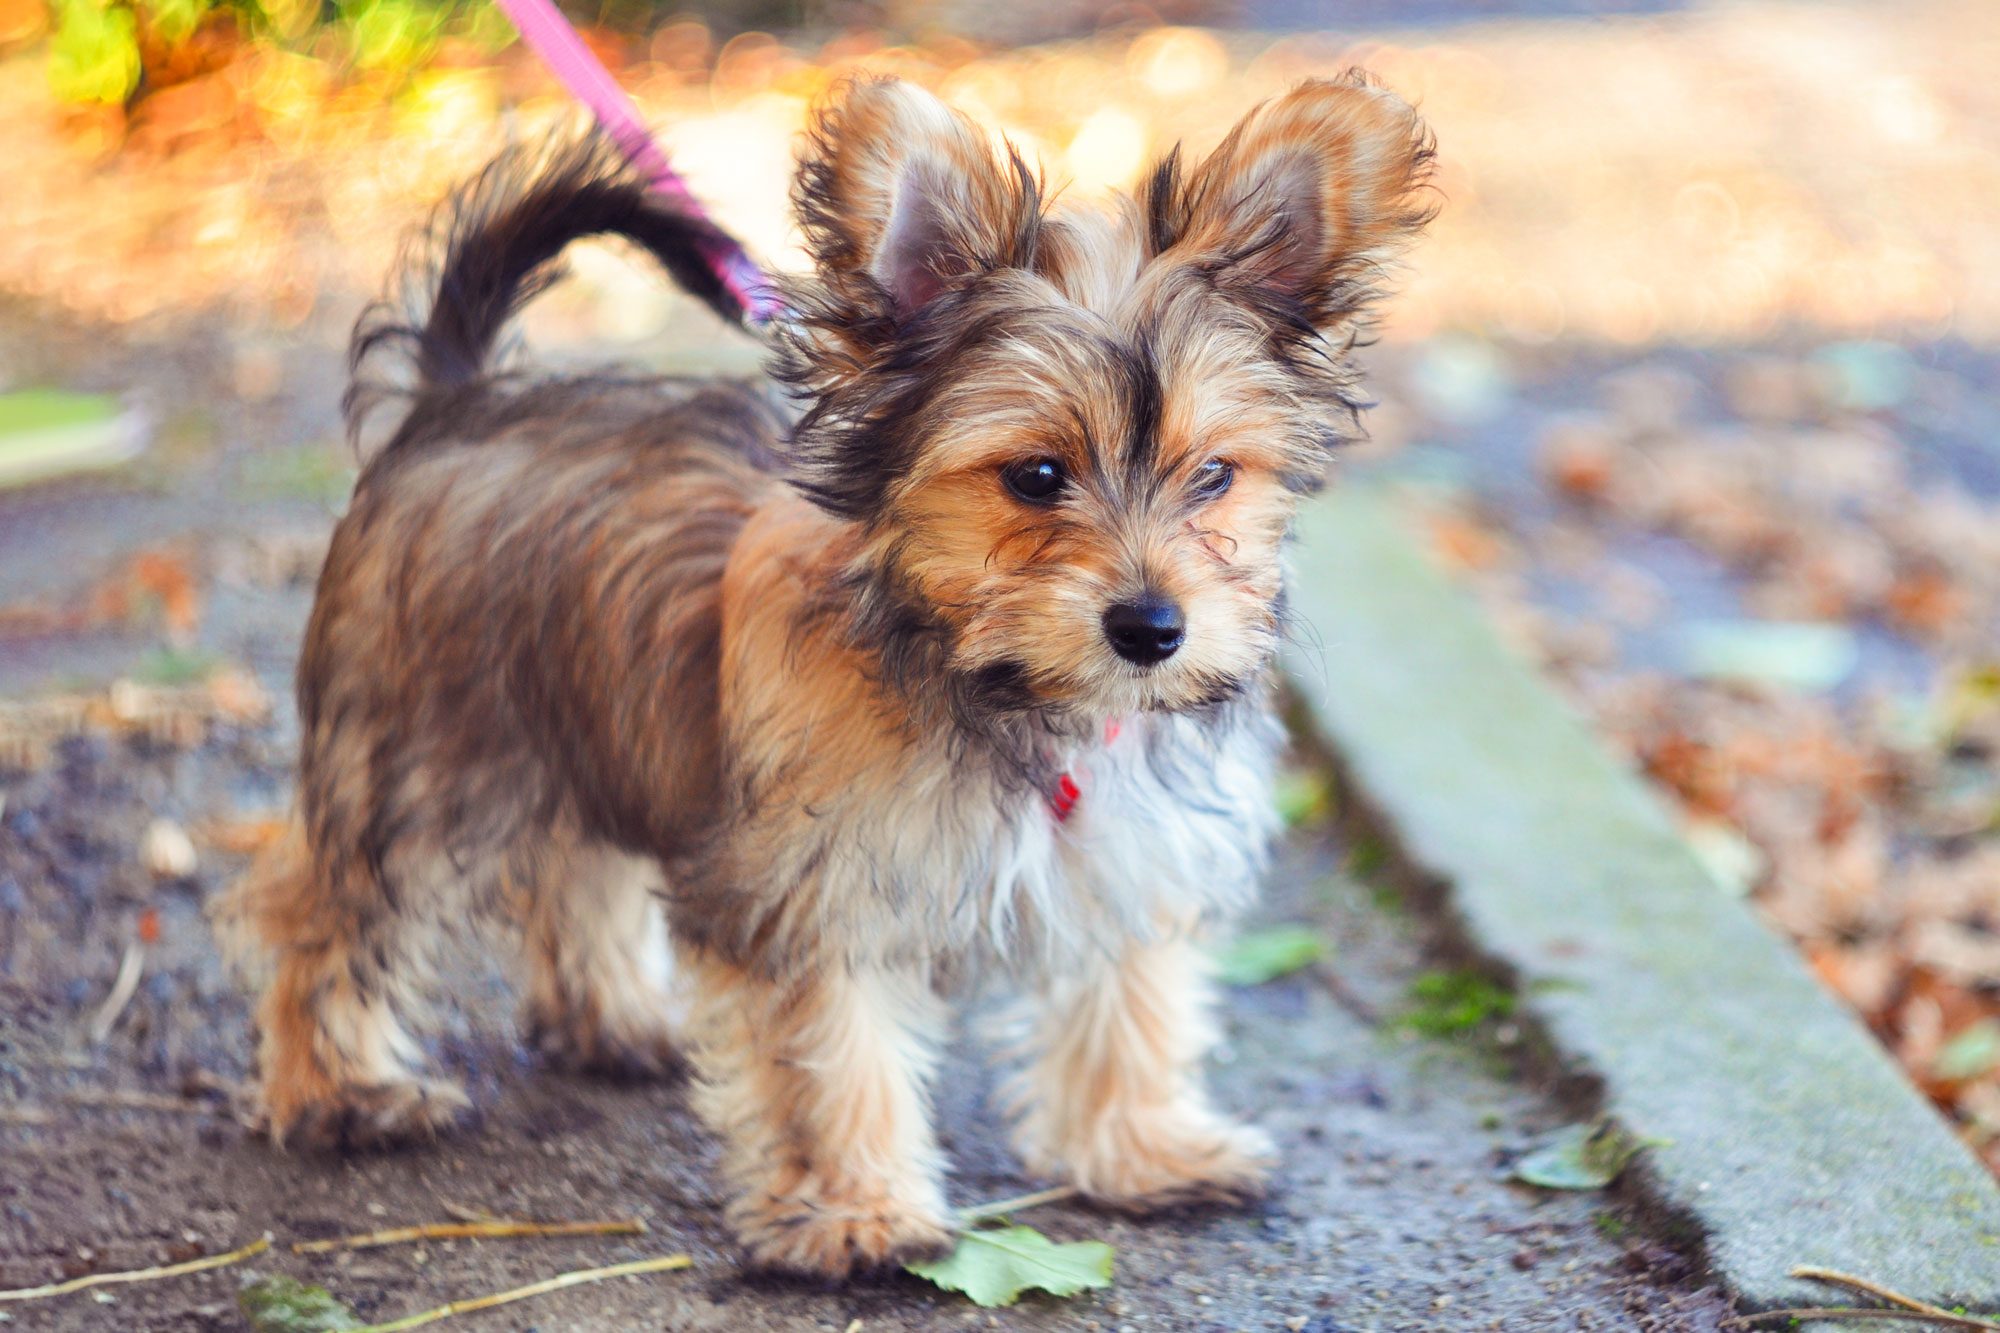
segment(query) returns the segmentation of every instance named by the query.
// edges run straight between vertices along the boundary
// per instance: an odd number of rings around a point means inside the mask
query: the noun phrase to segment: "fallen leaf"
[[[1758,848],[1727,822],[1711,818],[1698,818],[1688,822],[1683,835],[1700,862],[1721,888],[1731,895],[1739,897],[1747,895],[1769,868],[1769,861]]]
[[[288,826],[285,818],[274,816],[216,819],[200,825],[196,832],[201,843],[220,852],[233,855],[250,855],[262,850],[282,836]]]
[[[2000,1067],[2000,1020],[1985,1018],[1973,1024],[1949,1039],[1935,1057],[1932,1068],[1938,1078],[1955,1082],[1978,1078]]]
[[[71,472],[115,466],[135,456],[144,445],[147,431],[143,419],[123,408],[116,398],[35,388],[0,395],[0,489]]]
[[[1713,621],[1690,624],[1684,640],[1684,661],[1688,670],[1698,677],[1778,686],[1809,692],[1823,692],[1842,682],[1855,667],[1858,651],[1853,631],[1844,625],[1823,622]]]
[[[1658,1146],[1661,1141],[1637,1139],[1608,1118],[1589,1124],[1571,1125],[1555,1132],[1541,1146],[1522,1157],[1514,1166],[1513,1178],[1545,1189],[1584,1191],[1603,1189],[1616,1179],[1639,1151],[1648,1146]]]
[[[1241,987],[1256,986],[1303,969],[1323,956],[1329,951],[1325,939],[1312,929],[1298,926],[1285,926],[1241,935],[1215,954],[1216,975],[1224,984]]]
[[[1108,1287],[1112,1281],[1115,1249],[1107,1243],[1092,1241],[1055,1244],[1029,1226],[1010,1227],[963,1232],[953,1253],[938,1261],[905,1265],[908,1271],[945,1289],[960,1291],[981,1307],[1011,1306],[1025,1290],[1038,1290],[1065,1297],[1087,1289]]]
[[[238,1305],[255,1333],[340,1333],[365,1327],[351,1311],[322,1287],[304,1284],[288,1276],[278,1275],[247,1284],[238,1293]]]
[[[1332,786],[1326,774],[1318,770],[1288,770],[1280,774],[1275,791],[1275,800],[1281,818],[1288,828],[1294,828],[1323,819],[1333,808]]]
[[[140,858],[147,870],[156,878],[166,880],[186,879],[194,874],[198,866],[198,857],[193,842],[178,823],[163,817],[154,819],[145,830],[140,847]]]
[[[1483,570],[1496,564],[1505,551],[1498,538],[1471,518],[1462,514],[1441,512],[1432,516],[1429,523],[1432,548],[1443,562],[1456,569]]]

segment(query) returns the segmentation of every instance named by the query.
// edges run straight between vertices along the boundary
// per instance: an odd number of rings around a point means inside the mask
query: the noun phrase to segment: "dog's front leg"
[[[1189,1202],[1241,1202],[1261,1195],[1275,1151],[1267,1135],[1214,1109],[1201,1083],[1201,1059],[1214,1043],[1213,991],[1199,946],[1183,931],[1158,940],[1127,942],[1121,950],[1044,979],[1040,994],[1025,1001],[1026,1062],[1008,1089],[1008,1103],[1016,1118],[1016,1143],[1030,1170],[1071,1179],[1088,1197],[1137,1212]]]
[[[930,1126],[929,1081],[945,1020],[944,1007],[921,972],[824,960],[799,964],[783,978],[767,977],[690,948],[685,960],[693,979],[699,1109],[724,1142],[724,1168],[733,1196],[727,1214],[755,1267],[831,1279],[941,1253],[953,1240],[942,1189],[942,1160]]]

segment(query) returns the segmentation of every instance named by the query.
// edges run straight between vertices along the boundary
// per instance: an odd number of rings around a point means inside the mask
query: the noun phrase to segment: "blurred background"
[[[919,81],[1012,138],[1073,196],[1128,186],[1174,142],[1205,150],[1247,107],[1303,77],[1364,65],[1421,107],[1438,134],[1443,209],[1368,355],[1381,405],[1345,468],[1396,488],[1415,531],[1679,809],[1721,892],[1746,896],[1858,1013],[1990,1162],[2000,1167],[2000,174],[2000,7],[1987,0],[1857,3],[1546,0],[1245,0],[735,3],[687,11],[610,0],[567,7],[721,218],[778,268],[797,262],[784,202],[794,137],[814,100],[848,70],[885,69]],[[64,926],[83,898],[111,895],[146,939],[153,881],[185,877],[196,856],[242,854],[272,833],[292,751],[286,677],[326,534],[354,473],[336,421],[345,332],[428,205],[505,141],[575,114],[485,0],[0,0],[0,936],[7,1000],[87,1010],[117,962],[117,937]],[[591,249],[527,321],[535,355],[750,373],[757,352],[613,249]],[[227,764],[182,770],[173,799],[200,817],[145,826],[137,861],[91,816],[92,802],[138,801],[105,739],[159,748],[219,739]],[[3,805],[9,785],[62,784],[57,821]]]

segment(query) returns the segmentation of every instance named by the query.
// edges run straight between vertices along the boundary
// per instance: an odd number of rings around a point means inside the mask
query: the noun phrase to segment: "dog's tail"
[[[651,192],[646,179],[607,136],[592,130],[506,150],[440,206],[429,224],[406,248],[399,270],[399,295],[372,305],[357,324],[349,354],[351,382],[342,405],[350,438],[358,439],[367,416],[386,397],[411,393],[416,400],[487,376],[499,334],[520,308],[560,277],[559,255],[573,241],[597,235],[622,235],[646,249],[684,289],[732,322],[742,322],[742,310],[703,254],[721,235],[713,223]]]

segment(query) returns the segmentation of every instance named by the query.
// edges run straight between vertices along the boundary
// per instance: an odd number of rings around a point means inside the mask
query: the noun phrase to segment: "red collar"
[[[1059,823],[1065,823],[1080,801],[1082,789],[1070,771],[1066,770],[1059,773],[1048,796],[1048,802],[1054,819]],[[1122,729],[1122,720],[1115,717],[1107,720],[1104,729],[1104,743],[1107,747],[1116,739]]]

